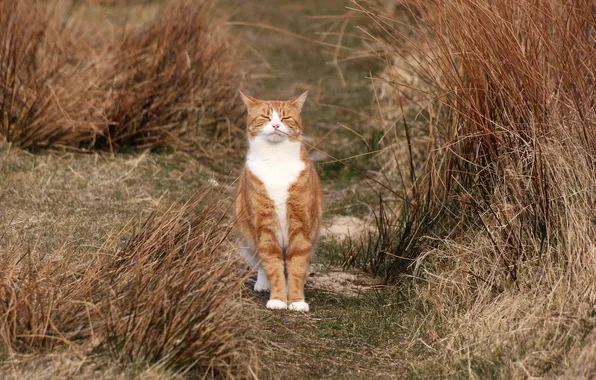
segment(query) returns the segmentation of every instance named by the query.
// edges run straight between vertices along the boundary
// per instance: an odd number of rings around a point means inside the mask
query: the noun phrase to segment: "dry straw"
[[[400,70],[388,70],[384,79],[393,89],[401,125],[406,132],[404,141],[397,141],[401,155],[407,154],[410,143],[408,131],[421,124],[419,120],[407,120],[412,116],[421,118],[430,139],[424,164],[408,162],[400,173],[408,173],[410,187],[407,191],[409,213],[429,204],[429,212],[446,216],[461,227],[449,226],[450,233],[471,228],[483,230],[494,239],[495,259],[514,281],[520,261],[534,258],[553,250],[559,251],[571,242],[565,236],[573,222],[589,238],[589,218],[594,202],[596,138],[594,126],[596,122],[594,80],[596,61],[592,59],[594,31],[592,5],[587,1],[576,1],[572,4],[519,2],[450,1],[446,2],[407,2],[400,11],[409,12],[413,25],[406,28],[401,20],[358,8],[369,15],[376,26],[377,41],[384,52],[398,57],[395,61],[416,72],[424,83],[416,98],[420,107],[415,113],[403,114],[402,94],[418,91],[405,84]],[[569,208],[584,208],[580,215]]]
[[[150,148],[175,146],[182,147],[190,141],[197,142],[205,148],[221,144],[233,145],[240,132],[237,123],[242,114],[236,99],[242,72],[239,68],[237,55],[233,46],[228,43],[220,21],[216,17],[213,1],[190,2],[176,1],[164,4],[153,20],[146,25],[125,34],[121,41],[116,41],[112,77],[109,87],[113,100],[104,111],[109,124],[98,145],[115,150],[128,146],[146,147]]]
[[[9,0],[1,0],[0,8],[0,134],[8,141],[16,145],[27,148],[60,148],[66,146],[78,147],[85,142],[91,140],[96,132],[96,124],[102,120],[94,108],[88,93],[93,84],[88,76],[88,68],[75,58],[76,47],[69,43],[74,37],[75,31],[61,28],[58,10],[32,0],[15,1]]]
[[[152,19],[143,24],[114,29],[110,32],[99,30],[91,31],[79,15],[84,14],[85,6],[76,2],[69,8],[37,0],[10,1],[2,0],[0,7],[0,134],[9,142],[16,146],[35,149],[72,149],[79,150],[100,149],[115,152],[128,148],[150,149],[173,148],[195,149],[199,154],[211,155],[237,145],[242,131],[236,126],[242,113],[236,96],[243,74],[238,64],[239,57],[226,35],[222,22],[214,8],[215,0],[197,1],[171,0],[163,3]]]
[[[388,57],[389,69],[381,80],[385,82],[385,102],[396,116],[396,128],[387,127],[385,135],[394,136],[394,169],[384,174],[406,187],[403,194],[409,201],[394,207],[388,203],[378,219],[380,231],[349,247],[347,264],[360,265],[396,281],[408,266],[419,281],[410,301],[421,319],[412,323],[410,341],[425,342],[424,356],[415,356],[410,363],[414,372],[424,367],[448,377],[459,374],[477,378],[542,376],[546,373],[587,378],[596,371],[594,351],[594,306],[596,302],[596,208],[596,60],[594,56],[595,21],[593,3],[587,0],[567,1],[524,1],[452,0],[395,2],[395,11],[369,9],[354,2],[356,9],[369,15],[372,27],[367,30],[378,43],[377,55]],[[424,134],[427,145],[414,145],[413,134]],[[414,149],[424,152],[424,162],[414,162]]]
[[[3,345],[10,354],[48,351],[68,348],[77,352],[87,352],[91,349],[98,355],[107,355],[124,363],[154,364],[164,368],[204,375],[241,378],[255,375],[259,371],[251,330],[251,316],[240,299],[245,279],[238,261],[226,239],[229,230],[221,220],[228,208],[221,202],[204,202],[208,192],[203,192],[185,204],[172,206],[167,210],[154,212],[122,248],[115,248],[125,232],[112,236],[97,252],[90,252],[83,263],[65,247],[47,256],[15,246],[3,247],[1,251],[0,336]]]

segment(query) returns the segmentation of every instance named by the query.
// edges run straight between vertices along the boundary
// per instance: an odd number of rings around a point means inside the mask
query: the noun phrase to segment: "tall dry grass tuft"
[[[373,228],[367,229],[364,233],[341,242],[341,250],[343,257],[343,266],[347,268],[356,267],[380,277],[386,282],[396,282],[403,273],[407,272],[409,267],[422,251],[419,243],[422,238],[432,231],[434,225],[438,224],[439,220],[437,216],[432,214],[436,212],[430,208],[431,204],[428,200],[413,207],[401,207],[397,210],[391,209],[394,204],[379,194],[378,209],[374,211]]]
[[[591,226],[589,220],[570,213],[568,208],[582,204],[588,216],[592,212],[596,148],[594,127],[596,122],[594,81],[596,69],[596,61],[589,59],[593,54],[594,19],[590,2],[582,1],[562,5],[558,3],[504,2],[497,5],[485,1],[410,2],[404,5],[415,21],[410,31],[404,32],[391,26],[390,19],[368,12],[384,32],[381,44],[386,53],[401,57],[397,61],[416,71],[423,80],[426,98],[419,102],[427,106],[416,115],[428,115],[429,137],[428,156],[421,173],[411,173],[410,201],[405,205],[413,209],[429,200],[464,228],[481,229],[493,237],[497,251],[495,259],[514,281],[517,277],[517,264],[570,242],[562,236],[571,221],[578,221],[582,231]],[[399,70],[390,72],[399,74],[385,79],[399,97],[402,93],[416,91],[400,81]],[[401,114],[404,129],[408,131],[408,120]],[[409,148],[409,139],[402,150]]]
[[[67,146],[78,148],[82,143],[91,141],[96,132],[95,123],[102,121],[101,116],[88,98],[88,94],[92,91],[93,85],[89,78],[89,69],[75,52],[86,48],[82,45],[77,47],[69,43],[75,38],[76,30],[63,28],[59,7],[34,0],[13,1],[9,0],[1,0],[0,6],[0,134],[10,143],[25,148],[61,148]]]
[[[240,301],[244,277],[235,256],[231,256],[225,240],[229,231],[222,222],[221,203],[210,205],[197,211],[198,200],[177,208],[172,208],[162,215],[153,214],[120,252],[104,267],[103,281],[109,293],[99,301],[103,322],[96,327],[104,338],[103,344],[113,357],[133,362],[141,361],[156,362],[164,366],[187,369],[198,366],[204,374],[229,376],[241,374],[248,376],[256,371],[253,348],[248,339],[251,322]]]
[[[227,40],[220,20],[215,12],[215,1],[207,0],[196,2],[176,0],[164,2],[152,21],[137,29],[125,33],[124,38],[116,43],[113,67],[113,77],[109,84],[113,99],[105,111],[109,124],[98,145],[114,150],[129,146],[144,148],[154,148],[189,145],[187,139],[200,145],[202,150],[222,143],[235,144],[240,132],[236,125],[242,113],[235,99],[243,73],[239,68],[239,58],[234,48]]]
[[[69,252],[66,246],[46,256],[22,247],[9,246],[1,248],[0,307],[0,338],[3,346],[10,354],[69,350],[87,354],[91,349],[99,356],[105,355],[125,363],[157,364],[160,368],[215,377],[254,377],[258,372],[258,362],[250,329],[252,317],[240,300],[245,278],[226,238],[229,230],[221,220],[228,208],[221,202],[205,202],[205,192],[185,204],[175,205],[164,211],[156,211],[119,250],[115,247],[122,238],[122,233],[114,235],[99,249],[81,257],[81,253]]]
[[[85,3],[73,2],[71,7],[65,7],[63,2],[51,3],[35,0],[13,1],[1,0],[0,8],[0,135],[16,146],[24,148],[89,150],[98,149],[114,152],[128,148],[146,149],[175,148],[191,149],[207,157],[239,144],[242,134],[237,125],[242,113],[236,98],[243,74],[239,64],[240,58],[227,36],[213,0],[190,1],[180,0],[165,1],[150,21],[117,28],[93,28],[94,23],[86,23]]]
[[[42,352],[61,346],[78,347],[80,339],[89,339],[91,335],[87,321],[87,309],[82,301],[91,285],[73,266],[73,257],[63,248],[49,255],[43,255],[19,245],[4,245],[0,250],[1,259],[0,264],[0,338],[4,349],[10,354],[17,352]]]
[[[417,278],[425,278],[416,288],[414,306],[425,318],[414,323],[411,340],[424,342],[433,352],[429,360],[418,357],[412,371],[428,368],[446,375],[463,374],[474,377],[519,377],[549,374],[556,375],[587,376],[594,371],[593,339],[596,323],[596,222],[596,101],[595,16],[591,1],[519,1],[451,0],[397,2],[396,13],[370,10],[356,3],[357,9],[370,15],[381,54],[394,58],[385,78],[386,104],[392,105],[395,121],[405,132],[394,136],[403,153],[397,152],[391,175],[409,174],[403,204],[399,204],[390,228],[402,239],[414,237],[406,249],[418,247],[419,257],[392,249],[372,253],[397,261],[408,260]],[[415,148],[426,152],[426,161],[413,163],[412,127],[425,132],[426,144]],[[422,231],[401,228],[416,210],[424,210],[418,214]],[[572,360],[569,352],[585,357],[583,361]]]

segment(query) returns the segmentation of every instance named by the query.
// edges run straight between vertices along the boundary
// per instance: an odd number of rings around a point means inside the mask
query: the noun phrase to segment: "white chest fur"
[[[287,140],[276,143],[272,143],[259,136],[250,141],[250,145],[247,160],[247,168],[258,178],[262,181],[266,189],[268,197],[273,201],[279,222],[280,230],[276,231],[278,239],[282,248],[286,248],[288,243],[288,228],[286,206],[289,188],[297,179],[300,174],[305,168],[304,162],[300,159],[301,147],[301,142],[291,142]]]

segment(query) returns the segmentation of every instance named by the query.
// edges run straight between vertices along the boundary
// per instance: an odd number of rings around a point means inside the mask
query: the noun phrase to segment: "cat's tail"
[[[259,264],[260,260],[260,258],[258,254],[257,249],[253,247],[246,244],[241,244],[239,246],[240,248],[240,252],[249,266],[252,268],[254,268]]]

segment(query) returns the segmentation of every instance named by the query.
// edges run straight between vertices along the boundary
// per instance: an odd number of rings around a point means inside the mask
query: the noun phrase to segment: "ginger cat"
[[[254,98],[241,91],[241,97],[248,110],[247,131],[249,146],[245,167],[239,179],[235,206],[242,236],[241,253],[252,267],[258,266],[258,276],[253,290],[260,292],[270,290],[270,299],[265,306],[270,309],[288,309],[307,312],[310,306],[305,302],[304,285],[310,260],[319,233],[322,209],[320,180],[302,142],[302,125],[300,114],[308,92],[288,101],[265,101]]]

